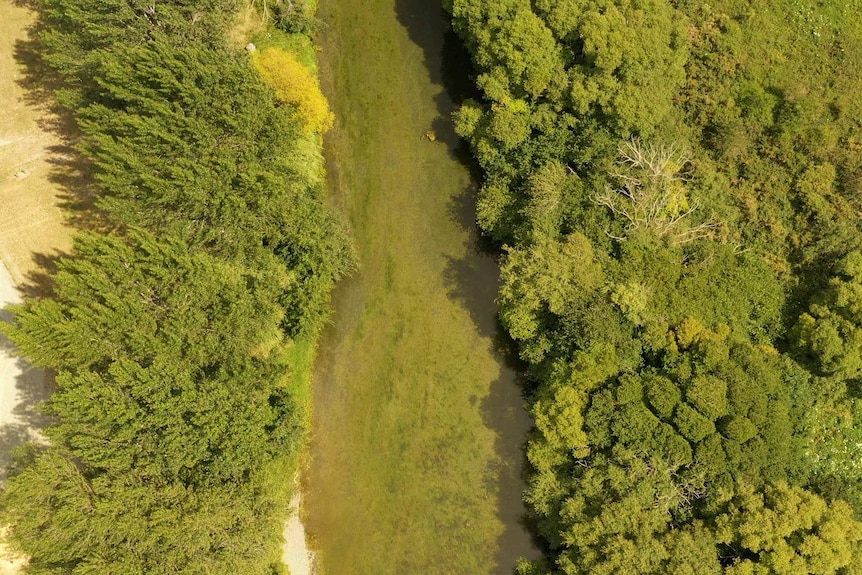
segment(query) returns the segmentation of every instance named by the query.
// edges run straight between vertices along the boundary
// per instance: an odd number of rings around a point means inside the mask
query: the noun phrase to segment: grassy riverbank
[[[453,107],[441,85],[444,22],[436,3],[341,0],[322,2],[321,76],[338,120],[328,142],[328,169],[335,200],[350,219],[362,269],[336,291],[334,325],[325,336],[316,369],[312,461],[306,480],[308,527],[321,554],[324,573],[508,573],[517,554],[529,552],[528,538],[518,527],[520,447],[528,423],[510,370],[505,367],[495,349],[494,294],[498,285],[494,260],[477,252],[471,217],[462,208],[473,201],[469,171],[453,157],[455,139],[445,118]],[[433,141],[424,135],[434,129]]]

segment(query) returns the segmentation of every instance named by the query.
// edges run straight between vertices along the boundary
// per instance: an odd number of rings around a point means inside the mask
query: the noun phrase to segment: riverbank
[[[314,571],[314,555],[308,548],[305,528],[301,518],[302,500],[300,491],[298,488],[290,504],[292,514],[286,523],[283,533],[284,542],[282,550],[282,562],[288,567],[290,575],[312,575]]]
[[[333,200],[349,219],[360,256],[361,270],[336,288],[333,324],[324,335],[315,371],[311,467],[304,478],[307,525],[324,573],[329,575],[399,573],[510,573],[517,557],[536,553],[522,523],[521,447],[530,424],[512,371],[506,364],[498,339],[494,299],[498,283],[496,261],[478,249],[472,214],[474,187],[469,171],[456,157],[457,142],[447,117],[455,107],[444,87],[444,56],[454,47],[446,41],[447,22],[436,2],[410,0],[322,1],[318,15],[322,21],[320,68],[324,89],[337,116],[336,127],[327,142],[327,165]]]

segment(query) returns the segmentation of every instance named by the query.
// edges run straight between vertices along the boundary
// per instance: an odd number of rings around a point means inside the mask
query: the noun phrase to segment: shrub
[[[310,132],[324,133],[333,126],[334,117],[316,79],[310,71],[295,59],[293,55],[279,48],[272,47],[253,54],[253,60],[261,75],[275,90],[279,100],[294,106],[298,112],[305,120],[305,128]]]

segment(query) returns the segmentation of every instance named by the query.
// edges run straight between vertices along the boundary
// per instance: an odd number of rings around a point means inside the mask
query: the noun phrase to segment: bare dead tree
[[[672,236],[674,243],[686,243],[699,238],[711,236],[718,227],[718,222],[708,221],[692,226],[682,225],[699,206],[697,200],[690,200],[686,194],[685,183],[688,179],[686,168],[690,162],[689,156],[675,145],[658,145],[634,139],[620,146],[617,164],[625,169],[612,175],[621,184],[615,188],[609,186],[592,198],[597,204],[607,207],[613,214],[627,220],[626,231],[638,229],[648,229],[660,236]],[[611,236],[621,240],[626,238]]]

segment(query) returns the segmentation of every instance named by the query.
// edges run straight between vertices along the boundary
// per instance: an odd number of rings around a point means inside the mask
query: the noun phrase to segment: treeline
[[[477,205],[479,226],[503,247],[503,283],[499,296],[501,319],[527,361],[536,429],[527,446],[532,471],[526,496],[545,547],[544,558],[517,566],[520,574],[856,574],[862,564],[862,445],[859,377],[862,371],[862,238],[860,233],[862,37],[859,2],[792,2],[624,0],[447,0],[444,4],[472,56],[482,101],[467,100],[455,115],[456,130],[468,140],[485,174]]]
[[[37,36],[44,60],[61,82],[57,100],[71,111],[81,132],[81,149],[93,173],[104,230],[82,234],[71,256],[59,260],[52,296],[14,308],[15,320],[2,329],[32,362],[55,372],[58,387],[45,408],[55,421],[46,431],[48,445],[32,445],[19,457],[2,494],[0,523],[12,525],[12,539],[30,558],[27,574],[281,573],[281,533],[295,470],[307,423],[306,374],[300,372],[325,315],[325,306],[332,283],[352,265],[352,253],[342,228],[324,206],[318,135],[296,105],[281,101],[256,70],[246,52],[228,47],[224,33],[240,6],[234,0],[153,2],[133,0],[45,0],[38,2]],[[309,142],[319,157],[309,160]]]

